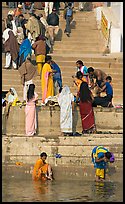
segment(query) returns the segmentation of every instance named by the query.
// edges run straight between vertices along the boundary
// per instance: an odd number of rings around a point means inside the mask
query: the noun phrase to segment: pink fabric
[[[35,102],[38,98],[38,96],[35,92],[34,98],[29,101],[26,103],[25,112],[25,116],[26,116],[25,120],[26,134],[27,136],[31,136],[35,134],[36,132],[37,125],[36,120],[36,109]]]

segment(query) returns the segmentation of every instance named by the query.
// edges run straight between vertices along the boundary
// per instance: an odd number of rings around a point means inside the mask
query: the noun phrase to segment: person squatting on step
[[[103,97],[99,96],[94,97],[93,103],[93,107],[97,107],[97,105],[99,105],[103,107],[113,107],[112,102],[113,95],[113,91],[112,84],[111,85],[112,80],[111,76],[107,76],[106,79],[106,81],[103,87],[98,89],[100,90],[99,91],[100,93],[104,91],[106,92],[106,96]]]
[[[40,155],[40,157],[36,162],[34,166],[33,172],[32,175],[32,179],[35,181],[41,180],[44,181],[49,180],[53,180],[53,174],[52,169],[50,164],[46,163],[47,154],[44,152],[43,151]]]
[[[113,163],[115,161],[114,154],[110,152],[109,151],[108,149],[102,146],[97,146],[93,148],[91,156],[92,158],[92,162],[94,165],[95,170],[96,168],[95,177],[96,175],[96,180],[94,181],[103,181],[105,180],[107,165],[108,162]]]

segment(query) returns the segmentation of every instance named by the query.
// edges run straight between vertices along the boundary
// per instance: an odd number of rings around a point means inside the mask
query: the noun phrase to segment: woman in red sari
[[[88,86],[87,82],[85,82],[83,81],[80,86],[80,88],[78,94],[78,95],[80,99],[79,105],[81,118],[82,122],[82,126],[83,130],[82,132],[83,134],[86,133],[95,133],[96,131],[95,124],[94,113],[92,105],[92,101],[93,97],[91,92]]]

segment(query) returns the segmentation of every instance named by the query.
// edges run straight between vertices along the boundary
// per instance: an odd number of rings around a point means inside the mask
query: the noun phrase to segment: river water
[[[38,181],[36,182],[32,181],[32,179],[28,177],[23,179],[22,178],[18,179],[13,176],[12,177],[6,178],[4,176],[2,183],[2,202],[123,202],[123,186],[121,182],[106,181],[102,183],[103,182],[97,182],[88,180],[63,180],[43,181],[45,182]]]

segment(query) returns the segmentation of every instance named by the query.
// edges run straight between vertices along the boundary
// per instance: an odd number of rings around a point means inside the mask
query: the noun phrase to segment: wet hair
[[[88,73],[93,72],[94,72],[94,68],[93,67],[89,67],[88,69]]]
[[[52,58],[50,55],[49,56],[48,54],[45,58],[45,62],[47,62],[53,59]]]
[[[83,66],[84,66],[84,65],[83,61],[79,60],[78,60],[75,62]]]
[[[44,152],[43,151],[40,155],[40,157],[44,157],[43,156],[47,157],[47,154]]]
[[[78,79],[82,79],[83,75],[84,74],[80,71],[79,70],[76,74],[76,76]]]
[[[112,156],[113,155],[109,152],[106,152],[105,155],[107,159],[110,159]]]
[[[108,76],[107,75],[106,80],[108,80],[112,81],[112,77],[111,76]]]
[[[27,92],[27,97],[28,101],[33,98],[34,94],[35,86],[34,84],[31,84],[30,83],[29,88]]]

